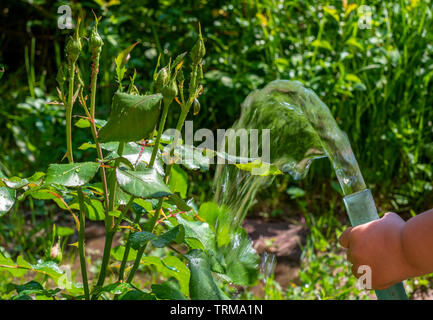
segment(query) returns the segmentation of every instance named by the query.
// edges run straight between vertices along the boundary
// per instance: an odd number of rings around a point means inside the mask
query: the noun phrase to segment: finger
[[[352,227],[349,227],[342,233],[339,239],[339,242],[341,246],[345,248],[349,248],[350,241],[350,237],[352,229]]]
[[[347,260],[353,264],[356,262],[353,261],[353,257],[350,249],[347,249],[346,252],[346,256]]]
[[[353,274],[357,279],[358,277],[359,279],[360,275],[358,272],[358,267],[356,265],[352,265],[351,270]]]

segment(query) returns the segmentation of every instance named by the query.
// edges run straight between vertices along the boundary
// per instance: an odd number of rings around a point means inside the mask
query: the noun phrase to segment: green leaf
[[[190,272],[188,268],[178,257],[174,256],[168,256],[162,260],[164,267],[159,268],[159,272],[166,277],[172,277],[176,278],[179,282],[181,291],[185,296],[189,296],[189,290]]]
[[[174,256],[169,256],[163,259],[153,256],[149,256],[141,258],[141,264],[145,266],[150,265],[155,266],[158,272],[163,276],[168,278],[172,277],[176,278],[179,282],[182,292],[185,296],[189,296],[189,290],[190,272],[187,266],[178,258]]]
[[[99,164],[94,162],[84,162],[80,163],[60,164],[51,164],[48,169],[47,173],[46,182],[48,184],[57,184],[70,187],[73,186],[81,186],[89,182],[93,178],[99,167]]]
[[[266,176],[279,175],[283,174],[278,168],[276,165],[263,162],[259,159],[257,159],[252,162],[244,164],[242,163],[236,163],[235,165],[238,169],[250,172],[257,176]]]
[[[93,294],[109,293],[112,294],[123,294],[125,293],[132,288],[131,284],[127,283],[123,283],[118,282],[107,285],[98,291],[97,292],[93,292]]]
[[[88,142],[86,142],[82,144],[77,148],[80,150],[86,150],[90,148],[96,149],[96,145]]]
[[[330,15],[338,22],[340,22],[340,19],[338,11],[334,7],[328,6],[324,6],[326,7],[323,7],[324,12]]]
[[[157,236],[152,233],[146,231],[142,231],[140,232],[136,232],[132,234],[131,233],[130,239],[131,247],[136,250],[137,250],[146,245],[148,241],[153,240],[157,238]]]
[[[135,200],[134,198],[134,203],[138,205],[146,210],[146,212],[151,212],[153,209],[152,203],[147,200],[142,199],[138,198],[136,198]]]
[[[6,187],[0,187],[0,217],[4,215],[6,213],[14,206],[15,202],[16,191]]]
[[[193,209],[182,199],[177,195],[175,194],[169,196],[170,200],[172,200],[176,206],[180,211],[189,211]]]
[[[12,300],[33,300],[30,296],[26,295],[20,295],[13,297]]]
[[[159,109],[159,105],[162,95],[158,94],[146,96],[132,95],[118,92],[113,96],[112,108],[106,125],[100,129],[98,136],[101,142],[118,141],[124,142],[137,141],[148,137],[153,131],[158,119]]]
[[[126,70],[126,65],[129,60],[130,56],[130,53],[133,49],[138,43],[139,42],[136,42],[125,49],[119,53],[115,60],[116,68],[117,79],[120,83],[123,80],[124,74]]]
[[[72,228],[59,226],[56,226],[56,234],[59,236],[63,237],[71,235],[75,233],[75,232]]]
[[[51,200],[55,201],[58,206],[63,210],[67,210],[67,208],[64,203],[60,200],[61,195],[60,194],[59,195],[57,190],[48,188],[36,188],[28,190],[24,194],[25,196],[30,195],[32,198],[40,200]]]
[[[199,207],[198,215],[202,218],[215,230],[216,224],[220,210],[218,206],[215,202],[206,202],[201,204],[200,209]]]
[[[153,241],[152,239],[152,243],[155,247],[160,248],[162,248],[173,242],[180,243],[182,243],[184,239],[185,233],[185,231],[183,225],[179,225],[166,232]]]
[[[180,289],[179,282],[175,279],[169,279],[171,280],[165,282],[161,284],[154,284],[151,286],[153,294],[159,299],[178,300],[187,300],[187,299],[183,294]]]
[[[188,185],[188,174],[177,165],[172,166],[171,174],[169,184],[169,186],[170,190],[174,193],[179,193],[181,197],[181,198],[185,198],[187,193]]]
[[[12,259],[5,257],[0,251],[0,270],[3,271],[8,271],[14,276],[18,276],[16,272],[19,270],[17,268],[16,270],[16,265],[14,261]],[[22,277],[23,274],[19,272]],[[25,271],[24,274],[26,273]]]
[[[113,258],[119,261],[122,261],[125,251],[125,247],[123,246],[116,246],[111,252],[111,254]],[[138,252],[134,249],[130,248],[129,253],[127,259],[127,261],[130,261],[135,260],[137,253]]]
[[[74,125],[79,128],[87,128],[91,126],[91,125],[90,121],[86,118],[80,118]],[[96,119],[95,118],[95,123],[97,128],[99,128],[105,125],[107,121],[106,120]]]
[[[28,185],[30,183],[27,179],[23,179],[18,177],[13,177],[6,179],[2,179],[3,183],[9,188],[14,189],[19,189],[23,187]]]
[[[91,199],[87,197],[84,198],[85,213],[87,218],[93,221],[101,221],[105,219],[105,211],[102,204],[99,200],[95,199]],[[80,207],[77,199],[70,206],[71,209],[75,209],[80,210]]]
[[[131,195],[144,199],[155,198],[159,198],[171,195],[170,189],[168,187],[154,169],[146,169],[139,171],[127,170],[123,170],[117,167],[116,172],[116,177],[119,185],[121,189]]]
[[[185,240],[191,247],[195,249],[201,248],[208,250],[216,251],[216,240],[214,232],[213,233],[208,224],[200,221],[192,221],[184,219],[181,215],[177,215],[176,218],[179,224],[183,225],[185,229]],[[198,240],[201,245],[200,247],[194,246],[194,242],[190,242],[188,238],[193,238]]]
[[[23,294],[28,295],[42,292],[44,289],[41,284],[35,281],[30,281],[23,285],[15,285],[16,290],[18,294]]]
[[[331,51],[333,51],[333,49],[330,43],[326,40],[318,40],[316,39],[311,43],[313,47],[317,47],[325,49]]]
[[[127,160],[130,164],[134,168],[139,171],[143,168],[147,167],[150,161],[153,147],[144,147],[137,143],[133,142],[128,142],[130,143],[126,143],[121,157]],[[154,167],[159,174],[162,176],[165,174],[163,162],[159,153],[158,154],[154,163]],[[110,155],[105,158],[115,158],[120,156],[117,153],[118,143],[114,142],[113,146],[108,146],[112,151]]]
[[[122,294],[119,298],[119,300],[156,300],[155,296],[152,295],[135,289]]]
[[[286,190],[286,193],[291,196],[291,200],[292,199],[302,198],[306,194],[304,190],[298,187],[292,186]]]
[[[27,271],[31,271],[39,273],[48,277],[52,279],[56,283],[63,282],[66,276],[65,271],[60,269],[58,265],[53,261],[44,261],[40,260],[35,264],[31,264],[24,260],[22,256],[17,257],[17,263],[15,263],[9,258],[4,257],[0,252],[0,270],[9,271],[13,276],[18,278],[24,276]],[[72,282],[67,289],[67,291],[73,294],[82,294],[83,289]]]
[[[225,271],[226,275],[230,278],[232,283],[239,285],[253,285],[257,282],[259,266],[259,256],[253,248],[247,234],[243,228],[239,228],[228,245],[225,247],[219,249],[219,254],[223,256]]]
[[[178,144],[175,148],[174,153],[174,159],[176,164],[178,159],[182,159],[182,161],[179,161],[181,165],[185,167],[190,170],[195,170],[208,171],[210,163],[210,158],[203,154],[204,150],[197,148],[193,146],[189,145]],[[166,146],[164,149],[164,154],[169,154],[170,146]]]
[[[190,288],[190,298],[193,300],[224,300],[228,298],[218,287],[214,281],[211,273],[210,266],[210,262],[208,257],[205,252],[195,249],[188,252],[185,256],[189,262],[188,266],[190,270],[191,274],[190,283],[189,290]]]

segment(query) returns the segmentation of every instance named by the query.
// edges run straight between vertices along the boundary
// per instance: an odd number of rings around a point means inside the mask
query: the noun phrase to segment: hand
[[[416,273],[407,261],[402,248],[402,233],[405,223],[396,213],[386,213],[383,218],[358,226],[349,228],[343,232],[339,240],[340,244],[347,249],[347,258],[353,264],[352,269],[352,273],[358,278],[362,275],[357,273],[359,266],[366,265],[371,268],[372,282],[372,289],[385,289],[401,281],[406,279]]]

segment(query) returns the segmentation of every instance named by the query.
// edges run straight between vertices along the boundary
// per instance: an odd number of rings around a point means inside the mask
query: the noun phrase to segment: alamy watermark
[[[63,5],[59,7],[58,8],[57,13],[61,15],[57,18],[57,24],[59,29],[73,29],[72,12],[71,7],[68,5]]]
[[[372,290],[372,271],[370,266],[366,265],[362,265],[358,267],[357,272],[359,276],[358,280],[356,285],[358,289],[363,290]]]
[[[270,148],[271,129],[268,129],[241,128],[233,129],[217,129],[216,134],[211,130],[206,128],[201,128],[195,131],[193,121],[186,121],[184,127],[185,132],[183,141],[184,145],[178,145],[176,146],[172,143],[168,144],[163,153],[163,160],[166,164],[173,163],[182,163],[191,166],[198,157],[202,158],[205,157],[207,164],[244,164],[258,161],[266,165],[270,164],[271,159]],[[168,129],[164,131],[163,135],[170,137],[177,136],[181,137],[182,133],[178,132],[174,129]],[[264,167],[259,165],[257,167],[253,167],[251,171],[252,175],[262,175]],[[194,143],[200,144],[194,147]],[[169,155],[174,154],[174,156]]]

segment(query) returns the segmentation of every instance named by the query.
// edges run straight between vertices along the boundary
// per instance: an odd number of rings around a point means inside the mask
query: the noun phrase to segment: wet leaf
[[[188,185],[188,177],[186,172],[177,165],[172,166],[171,174],[169,184],[169,186],[170,190],[174,193],[179,193],[181,198],[185,198],[187,193]]]
[[[153,241],[152,239],[152,243],[155,247],[160,248],[162,248],[168,245],[173,242],[180,243],[182,243],[184,239],[185,233],[185,231],[183,225],[179,225],[166,232]]]
[[[95,199],[91,199],[87,197],[84,198],[85,213],[87,218],[93,221],[101,221],[105,219],[105,212],[102,204],[99,200]],[[70,209],[74,209],[81,210],[77,199],[76,201],[70,205]]]
[[[157,236],[152,233],[146,231],[142,231],[140,232],[136,232],[132,234],[131,233],[130,239],[131,247],[136,250],[138,250],[144,246],[149,242],[147,241],[153,240],[157,238]]]
[[[177,195],[175,194],[173,194],[169,196],[170,200],[172,200],[176,206],[180,211],[189,211],[193,209],[182,199]]]
[[[116,171],[116,177],[119,185],[121,189],[129,194],[142,199],[159,198],[171,195],[170,189],[168,187],[157,173],[155,169],[144,169],[140,171],[126,170],[128,169],[123,170],[118,168]]]
[[[152,295],[135,289],[122,294],[119,298],[119,300],[156,300],[155,296]]]
[[[169,279],[171,280],[165,282],[161,284],[153,284],[151,288],[153,293],[158,299],[179,300],[187,300],[187,299],[183,294],[180,289],[179,282],[175,279]]]
[[[0,217],[6,213],[14,206],[15,200],[16,191],[6,187],[0,187]]]
[[[189,290],[190,288],[190,298],[193,300],[224,300],[229,299],[218,287],[214,281],[212,275],[210,267],[210,262],[208,257],[205,252],[195,249],[188,252],[185,256],[189,262],[188,266],[190,270],[191,274],[190,283]]]
[[[48,169],[47,173],[46,182],[48,184],[57,184],[70,187],[73,186],[81,186],[89,182],[93,178],[99,167],[99,164],[94,162],[84,162],[80,163],[60,164],[51,164]]]

